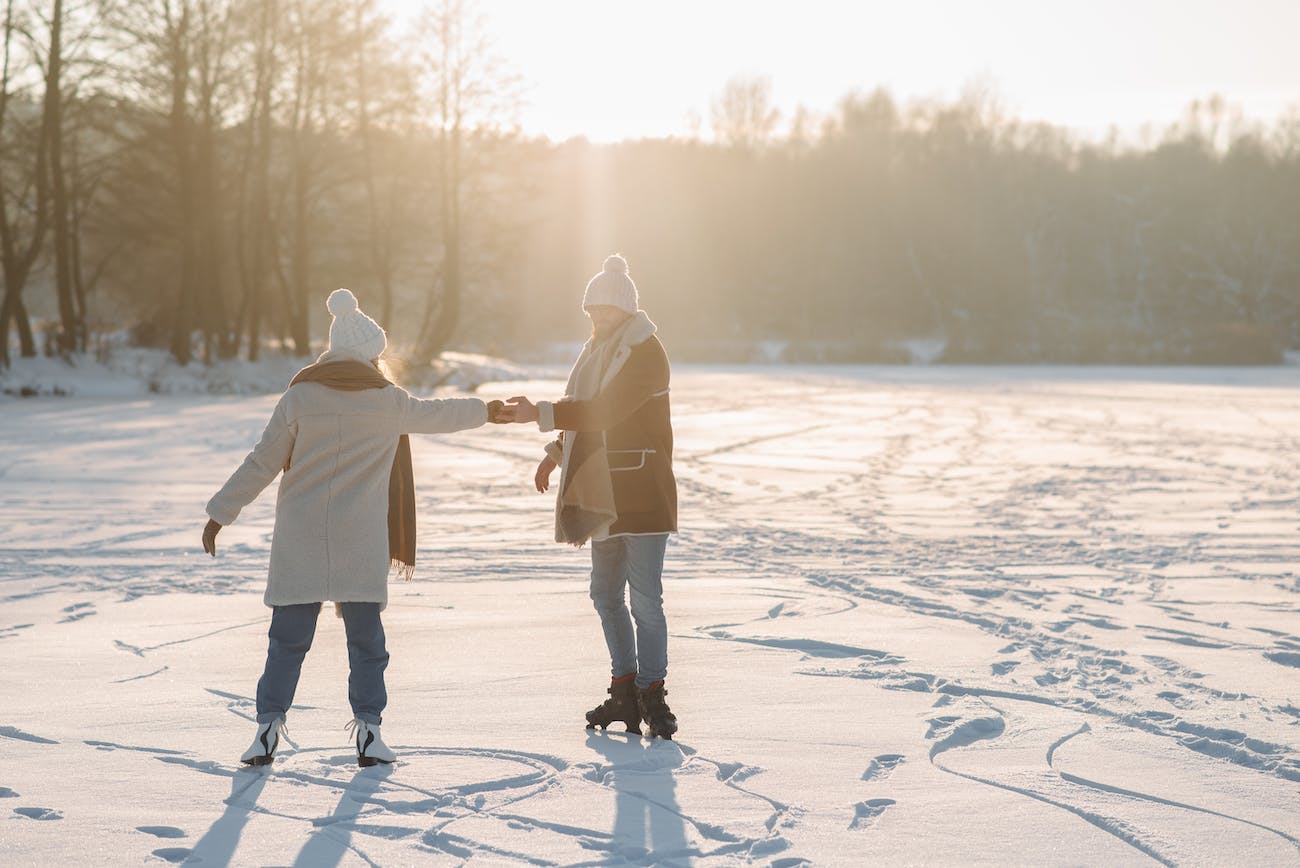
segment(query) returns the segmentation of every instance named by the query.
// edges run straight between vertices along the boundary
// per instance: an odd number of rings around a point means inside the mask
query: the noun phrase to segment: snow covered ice
[[[0,399],[0,856],[5,865],[185,863],[254,865],[653,864],[1300,864],[1300,371],[1179,369],[680,368],[673,393],[683,532],[670,543],[665,582],[670,631],[670,703],[683,724],[676,743],[584,730],[582,713],[603,698],[608,660],[587,594],[588,554],[551,543],[552,501],[530,487],[545,436],[524,425],[413,439],[420,523],[417,581],[394,585],[385,621],[392,658],[384,737],[400,753],[397,765],[359,770],[347,736],[346,660],[341,621],[323,614],[279,758],[265,770],[241,769],[270,614],[260,603],[274,509],[274,485],[219,537],[216,561],[199,551],[204,504],[259,436],[276,396],[157,396]],[[558,395],[560,382],[488,383],[483,397]]]

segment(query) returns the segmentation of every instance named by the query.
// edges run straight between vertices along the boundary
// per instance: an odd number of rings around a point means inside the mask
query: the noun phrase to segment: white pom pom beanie
[[[616,307],[634,316],[640,310],[636,285],[629,276],[627,262],[621,255],[613,254],[605,260],[602,271],[591,278],[587,285],[582,303],[583,309],[596,305],[607,305]]]
[[[327,300],[327,308],[334,317],[329,330],[329,351],[349,354],[367,362],[379,357],[388,346],[385,331],[372,319],[360,311],[356,297],[347,288],[340,288],[331,293]]]

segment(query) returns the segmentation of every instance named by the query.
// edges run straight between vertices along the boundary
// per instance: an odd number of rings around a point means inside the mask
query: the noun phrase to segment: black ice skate
[[[671,740],[678,729],[677,720],[665,700],[666,692],[664,682],[660,680],[655,682],[647,688],[635,692],[640,715],[648,727],[647,735],[652,738],[657,736],[666,740]]]
[[[611,696],[599,706],[586,713],[587,728],[599,727],[605,729],[615,721],[622,721],[626,726],[626,731],[641,735],[640,722],[641,716],[639,711],[633,674],[611,679],[611,685],[607,691]]]

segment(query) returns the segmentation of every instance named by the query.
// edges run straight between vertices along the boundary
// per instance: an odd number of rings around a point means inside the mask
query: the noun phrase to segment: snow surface
[[[674,400],[683,531],[670,545],[665,588],[671,635],[670,700],[683,725],[677,743],[583,730],[581,713],[603,698],[608,660],[586,591],[588,553],[550,544],[551,502],[528,483],[545,436],[521,425],[415,440],[421,539],[417,581],[395,585],[385,617],[392,655],[384,736],[402,755],[395,767],[358,770],[347,740],[346,661],[341,622],[324,613],[291,716],[289,745],[271,768],[251,771],[236,762],[252,735],[252,695],[263,661],[268,613],[260,601],[275,499],[271,489],[219,538],[216,561],[199,552],[203,505],[259,435],[275,396],[0,399],[0,845],[0,864],[452,865],[469,864],[1300,864],[1300,370],[749,368],[684,367],[675,371]],[[483,396],[557,395],[554,381],[489,384]]]

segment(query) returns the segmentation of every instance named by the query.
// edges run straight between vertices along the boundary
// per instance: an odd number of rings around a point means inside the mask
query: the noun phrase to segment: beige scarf
[[[389,477],[388,521],[389,551],[392,565],[397,566],[403,579],[409,582],[413,577],[416,547],[415,540],[416,520],[412,461],[408,435],[401,434]],[[392,385],[374,366],[358,360],[341,359],[316,363],[300,370],[291,381],[290,386],[303,382],[315,382],[340,391],[358,391]]]
[[[560,487],[556,506],[555,541],[581,546],[593,538],[603,538],[617,518],[612,481],[603,431],[573,432],[564,433],[564,445]],[[591,400],[596,398],[616,373],[613,364],[620,351],[642,342],[655,332],[655,326],[642,311],[600,341],[593,339],[585,345],[571,372],[564,397],[577,400]]]

